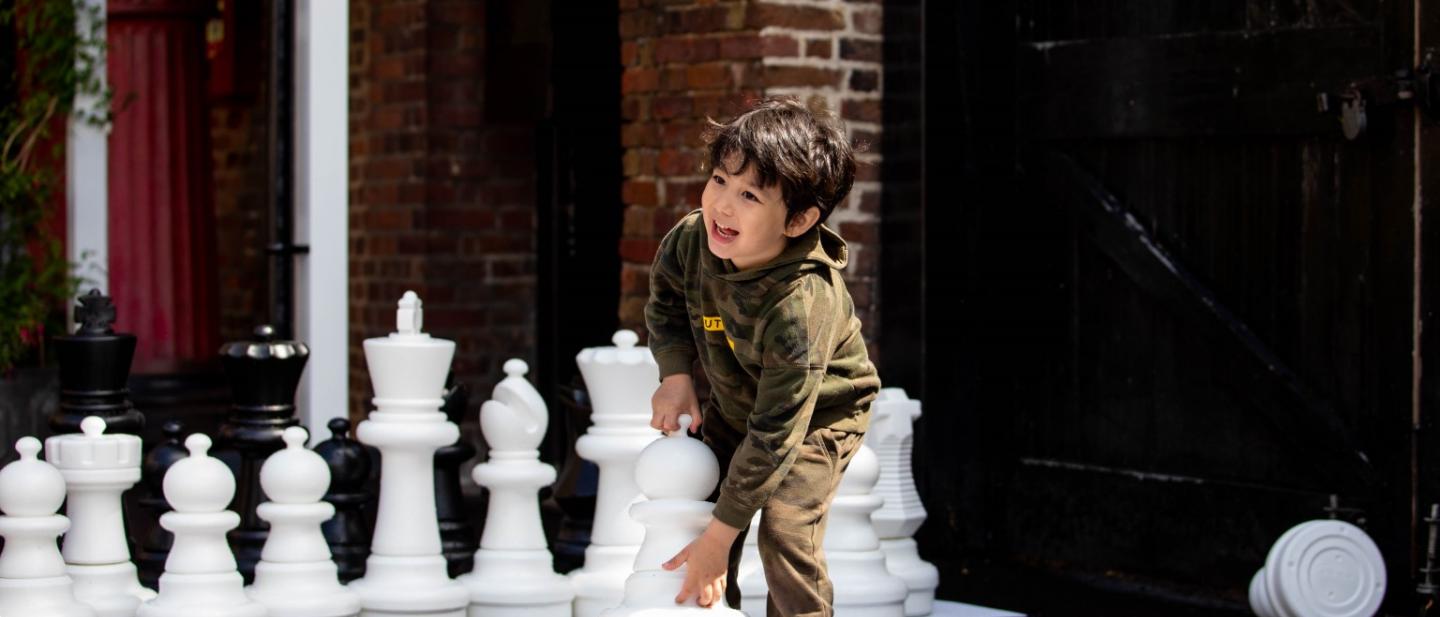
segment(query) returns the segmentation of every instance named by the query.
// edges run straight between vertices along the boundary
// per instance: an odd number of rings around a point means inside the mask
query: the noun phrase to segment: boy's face
[[[713,170],[701,197],[702,216],[707,226],[709,252],[722,259],[730,259],[738,269],[744,270],[767,263],[784,251],[788,238],[801,235],[810,228],[809,220],[817,217],[797,216],[795,221],[787,225],[787,212],[779,185],[761,188],[753,165],[747,166],[743,173],[733,174],[729,172],[739,166],[739,156],[732,156]]]

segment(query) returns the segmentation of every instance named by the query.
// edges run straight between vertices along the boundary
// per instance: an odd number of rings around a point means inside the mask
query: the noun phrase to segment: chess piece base
[[[37,579],[0,579],[0,615],[44,615],[56,617],[93,617],[97,614],[90,606],[74,599],[72,582],[67,575]]]
[[[905,617],[920,617],[932,614],[936,589],[939,583],[939,575],[937,567],[919,558],[916,541],[908,537],[899,539],[881,540],[881,550],[886,554],[886,568],[895,576],[904,581],[909,592],[905,602]]]
[[[191,617],[202,614],[208,617],[265,617],[266,612],[263,606],[250,600],[243,591],[243,579],[237,571],[223,573],[205,574],[182,574],[166,572],[160,578],[161,593],[155,598],[142,604],[136,614],[137,617]]]
[[[904,604],[909,592],[903,581],[889,573],[886,568],[884,554],[877,550],[858,552],[838,551],[826,553],[827,564],[834,592],[835,613],[844,617],[905,617]]]
[[[456,579],[470,591],[469,616],[477,617],[571,617],[575,593],[569,579],[552,571],[552,556],[545,550],[528,550],[514,551],[482,549],[475,553],[473,572]]]
[[[604,617],[747,617],[744,612],[724,606],[723,600],[709,608],[700,607],[695,597],[682,604],[675,604],[674,599],[684,580],[684,571],[651,571],[634,572],[625,583],[624,605],[602,612]]]
[[[275,563],[261,560],[256,566],[256,583],[245,590],[251,599],[265,606],[269,617],[353,617],[361,612],[360,598],[352,591],[338,583],[336,566],[330,561],[298,563]]]
[[[634,561],[639,551],[639,546],[604,546],[592,544],[585,551],[585,564],[582,569],[570,573],[569,577],[575,590],[574,617],[599,617],[602,611],[619,606],[623,600],[626,580],[633,571]]]
[[[93,565],[67,565],[67,572],[74,584],[74,593],[78,600],[94,608],[98,617],[133,617],[140,603],[156,596],[155,591],[142,586],[138,583],[136,566],[129,562],[115,564]]]
[[[441,555],[410,556],[389,556],[372,554],[368,560],[365,577],[350,583],[349,588],[359,596],[362,608],[361,617],[379,617],[423,615],[437,617],[465,617],[470,593],[464,586],[449,578],[445,559]]]

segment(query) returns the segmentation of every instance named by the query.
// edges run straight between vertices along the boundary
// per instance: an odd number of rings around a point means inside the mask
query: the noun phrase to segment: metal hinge
[[[1353,82],[1339,93],[1321,93],[1317,95],[1317,109],[1320,113],[1337,115],[1346,139],[1354,140],[1364,134],[1368,123],[1367,109],[1371,107],[1414,103],[1429,117],[1440,117],[1440,79],[1432,61],[1433,50],[1426,54],[1425,62],[1415,69],[1402,69],[1389,76],[1369,78]]]

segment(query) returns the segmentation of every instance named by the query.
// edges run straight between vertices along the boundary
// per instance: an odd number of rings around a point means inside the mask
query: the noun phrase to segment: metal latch
[[[1411,103],[1418,104],[1426,115],[1436,118],[1440,105],[1440,80],[1431,61],[1432,52],[1426,54],[1426,61],[1414,70],[1403,69],[1390,76],[1369,78],[1353,82],[1339,93],[1321,93],[1317,95],[1317,109],[1320,113],[1337,115],[1346,139],[1355,140],[1364,133],[1368,123],[1367,109],[1371,107]]]

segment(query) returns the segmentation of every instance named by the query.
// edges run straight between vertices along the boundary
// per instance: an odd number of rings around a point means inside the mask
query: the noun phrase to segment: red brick
[[[827,31],[845,29],[844,17],[840,10],[815,7],[758,3],[750,6],[746,16],[746,26],[757,29],[769,26],[805,30]]]
[[[632,148],[626,151],[622,159],[623,171],[624,176],[629,177],[654,175],[656,171],[657,157],[653,150]]]
[[[706,182],[702,180],[678,181],[672,181],[665,182],[666,190],[667,205],[681,207],[688,211],[700,207],[700,200]]]
[[[656,206],[659,200],[655,181],[628,180],[622,184],[622,199],[626,204],[646,206]]]
[[[648,119],[650,99],[645,96],[626,96],[622,102],[622,118],[626,120],[639,120]]]
[[[660,70],[659,89],[667,91],[683,91],[689,88],[687,80],[687,70],[689,67],[682,65],[672,65]]]
[[[805,66],[766,66],[763,73],[762,84],[767,87],[835,87],[839,85],[843,74],[840,70]]]
[[[692,99],[688,96],[662,96],[654,99],[651,105],[651,112],[653,117],[659,119],[667,119],[690,116],[692,112]]]
[[[664,9],[662,30],[668,34],[691,33],[710,33],[741,29],[745,23],[745,7],[740,4],[709,6],[678,9]]]
[[[528,232],[534,229],[534,213],[532,209],[527,208],[525,209],[512,209],[502,212],[500,216],[500,228],[509,231],[515,231]]]
[[[700,146],[703,125],[696,123],[689,123],[671,122],[663,125],[660,129],[658,145],[669,146]],[[622,128],[622,140],[624,135]]]
[[[719,38],[719,57],[725,59],[755,59],[767,57],[796,57],[799,53],[799,43],[794,37],[783,35],[770,35],[766,36],[750,35],[731,35]]]
[[[495,215],[493,209],[471,206],[463,207],[448,207],[428,209],[425,213],[425,224],[432,229],[453,229],[476,230],[494,229]]]
[[[840,39],[840,58],[847,60],[870,62],[881,62],[883,58],[882,46],[879,41],[852,39]]]
[[[852,91],[859,92],[876,92],[879,88],[879,81],[880,77],[878,71],[860,70],[854,70],[851,74],[849,82],[849,87]]]
[[[882,200],[880,191],[858,191],[858,210],[863,213],[880,214]]]
[[[657,15],[651,11],[642,11],[629,11],[621,12],[619,19],[619,32],[622,39],[629,40],[653,35],[656,31],[657,21]]]
[[[851,22],[854,29],[858,32],[866,34],[874,34],[878,35],[883,33],[883,14],[881,10],[868,8],[857,8],[852,11],[851,16]]]
[[[805,55],[808,57],[823,58],[828,59],[833,57],[833,46],[831,41],[827,39],[813,39],[806,42],[806,48]]]
[[[715,59],[717,55],[717,44],[716,39],[688,37],[681,38],[673,37],[667,37],[656,40],[654,50],[654,60],[657,64],[705,62]]]
[[[712,63],[687,67],[686,83],[689,88],[698,90],[713,89],[726,89],[732,85],[733,79],[728,63]]]
[[[660,141],[656,124],[651,123],[631,123],[622,126],[621,137],[623,147],[654,146],[659,145]]]
[[[650,208],[631,206],[624,208],[622,232],[623,237],[631,237],[640,238],[652,236],[653,221],[655,210]],[[622,278],[624,273],[622,270]]]
[[[682,176],[699,174],[699,158],[693,151],[668,149],[660,153],[658,159],[658,170],[661,175],[670,176]]]
[[[878,123],[883,120],[883,115],[881,102],[877,100],[851,100],[842,101],[841,117],[846,120]]]
[[[653,261],[659,246],[659,241],[651,239],[622,239],[620,243],[620,254],[623,260],[636,263],[649,263]]]
[[[632,41],[626,41],[621,44],[620,53],[620,61],[622,66],[631,66],[636,64],[637,56],[637,44]]]
[[[659,74],[655,69],[641,68],[631,68],[624,71],[622,75],[622,94],[633,94],[633,93],[654,91],[658,85]]]

